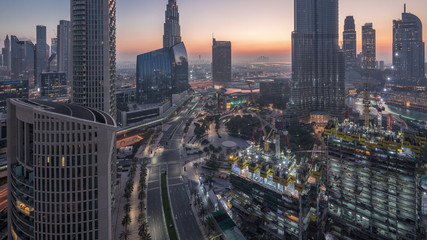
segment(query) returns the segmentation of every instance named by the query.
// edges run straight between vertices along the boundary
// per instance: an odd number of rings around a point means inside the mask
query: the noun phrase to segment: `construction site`
[[[303,239],[312,238],[317,239],[320,234],[317,230],[320,224],[319,217],[325,211],[322,207],[325,197],[325,188],[323,184],[323,173],[324,165],[322,159],[322,151],[312,151],[308,153],[294,154],[289,151],[266,151],[266,147],[253,145],[246,149],[241,151],[236,154],[229,156],[229,162],[231,166],[230,182],[233,187],[231,194],[232,198],[230,202],[233,212],[237,214],[246,226],[250,227],[253,234],[268,233],[271,239]]]

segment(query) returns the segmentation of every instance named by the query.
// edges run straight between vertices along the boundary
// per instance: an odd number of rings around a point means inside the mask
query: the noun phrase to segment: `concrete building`
[[[163,36],[163,48],[170,48],[176,45],[177,44],[182,42],[181,38],[179,20],[179,15],[178,8],[176,0],[169,0],[167,6],[167,8],[165,12],[164,35]]]
[[[7,153],[8,165],[8,186],[9,190],[8,199],[8,239],[111,239],[111,174],[110,164],[115,138],[116,125],[114,119],[104,112],[90,108],[73,105],[40,101],[20,99],[9,99],[7,123],[8,149]]]
[[[371,70],[376,69],[376,30],[372,28],[374,27],[372,23],[366,23],[362,28],[362,69]]]
[[[232,60],[231,41],[217,41],[214,37],[212,48],[212,77],[214,86],[219,86],[224,87],[224,85],[231,82],[232,78]]]
[[[108,113],[115,118],[116,114],[115,86],[116,74],[116,0],[71,0],[71,40],[72,78],[72,102],[79,105],[93,108],[104,111]]]
[[[322,114],[343,119],[345,110],[345,61],[344,54],[340,49],[338,43],[338,0],[294,0],[295,12],[294,31],[292,34],[292,79],[293,83],[290,104],[287,110],[289,118],[289,122],[308,122],[312,114],[318,115],[319,111],[324,113]]]
[[[421,179],[426,173],[421,157],[421,149],[426,145],[426,137],[420,136],[410,133],[399,134],[391,131],[386,131],[363,127],[350,123],[339,124],[330,122],[324,132],[328,149],[327,172],[327,180],[328,210],[330,214],[330,220],[329,233],[339,239],[370,240],[393,240],[397,239],[408,240],[426,239],[425,224],[423,230],[422,201],[423,193],[426,189],[421,188]]]
[[[406,12],[406,4],[402,16],[402,20],[393,20],[393,55],[394,77],[395,83],[403,87],[426,85],[425,76],[425,71],[424,67],[425,59],[425,46],[423,39],[422,22],[418,17],[413,14]]]
[[[350,69],[355,68],[357,64],[356,61],[356,54],[357,50],[356,48],[357,38],[355,25],[354,18],[353,16],[347,16],[345,20],[343,36],[343,48],[342,46],[345,55],[345,59],[346,69]]]

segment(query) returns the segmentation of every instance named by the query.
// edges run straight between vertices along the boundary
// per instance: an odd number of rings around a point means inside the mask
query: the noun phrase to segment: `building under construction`
[[[421,185],[421,179],[425,172],[421,158],[421,151],[426,142],[426,138],[415,134],[398,133],[378,128],[363,127],[347,122],[340,124],[331,121],[326,127],[324,132],[328,150],[327,173],[327,180],[328,210],[330,219],[326,228],[327,234],[341,240],[367,240],[402,239],[407,240],[426,239],[426,233],[423,227],[421,206],[423,191]]]
[[[321,152],[312,151],[304,157],[298,157],[294,154],[286,153],[274,154],[254,145],[228,158],[231,168],[230,181],[233,187],[231,193],[232,197],[229,205],[254,235],[268,234],[268,239],[321,239],[320,217],[323,212],[322,203],[325,199],[325,191],[322,176],[324,166]]]

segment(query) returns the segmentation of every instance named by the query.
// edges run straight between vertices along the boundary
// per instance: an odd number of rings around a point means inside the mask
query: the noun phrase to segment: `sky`
[[[177,0],[179,8],[182,39],[186,45],[190,60],[196,60],[199,56],[205,60],[210,60],[211,53],[212,35],[218,40],[232,40],[233,62],[251,61],[258,56],[267,56],[274,61],[291,61],[291,33],[293,29],[293,0]],[[162,47],[163,23],[167,0],[117,0],[117,53],[119,62],[136,60],[136,55],[157,49]],[[358,51],[361,51],[361,27],[364,23],[372,22],[377,32],[377,60],[383,60],[387,63],[391,63],[392,27],[392,20],[401,18],[403,10],[403,4],[407,3],[407,11],[416,15],[427,25],[427,0],[341,0],[339,16],[340,32],[340,42],[345,17],[352,14],[355,18],[358,37]],[[56,25],[63,19],[69,20],[69,0],[0,0],[0,39],[4,39],[6,34],[15,35],[22,39],[29,39],[35,41],[35,25],[47,25],[48,39],[56,36]],[[427,31],[423,31],[424,39],[427,39]]]

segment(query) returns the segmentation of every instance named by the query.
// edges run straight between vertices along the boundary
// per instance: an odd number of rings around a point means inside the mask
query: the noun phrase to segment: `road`
[[[147,199],[147,212],[148,216],[149,230],[153,240],[159,240],[168,239],[163,213],[160,188],[160,172],[167,170],[169,190],[172,212],[175,218],[176,227],[181,240],[197,240],[204,239],[196,220],[192,212],[189,199],[181,175],[181,171],[185,161],[184,150],[182,149],[184,128],[186,123],[192,114],[194,110],[193,106],[199,102],[193,102],[184,107],[184,110],[175,117],[168,124],[172,125],[163,135],[160,144],[164,146],[165,150],[152,158],[149,167],[149,177]]]

